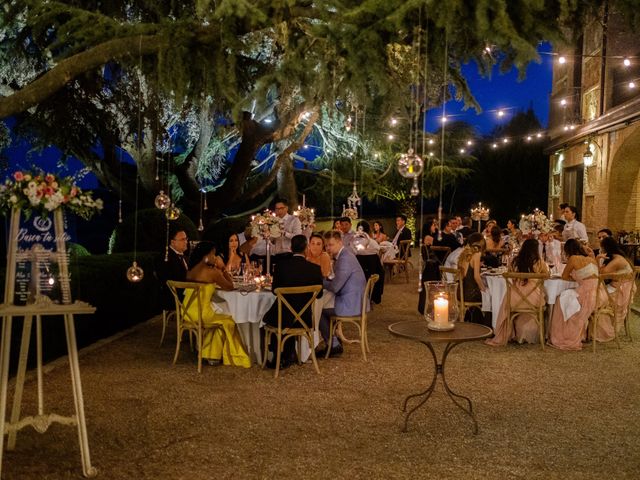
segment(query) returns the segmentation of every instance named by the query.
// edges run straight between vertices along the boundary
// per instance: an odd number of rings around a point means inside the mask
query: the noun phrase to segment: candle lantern
[[[427,296],[425,306],[425,317],[429,329],[436,330],[450,330],[454,328],[454,322],[458,321],[459,309],[457,295],[457,283],[431,281],[425,282]]]

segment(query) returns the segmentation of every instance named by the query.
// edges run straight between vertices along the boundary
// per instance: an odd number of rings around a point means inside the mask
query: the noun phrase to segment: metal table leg
[[[458,407],[470,417],[473,423],[473,433],[478,434],[478,425],[474,414],[472,401],[467,397],[453,391],[449,386],[446,380],[445,371],[446,360],[450,352],[459,342],[454,343],[448,343],[444,349],[441,362],[439,362],[435,351],[430,343],[425,343],[432,355],[434,366],[434,374],[430,385],[425,391],[407,396],[403,403],[402,411],[405,412],[403,432],[407,432],[407,425],[410,415],[426,403],[435,389],[436,381],[440,374],[445,391],[454,404]],[[407,404],[409,400],[418,397],[424,397],[419,403],[408,412],[406,412]],[[466,406],[456,399],[462,399],[466,401]]]

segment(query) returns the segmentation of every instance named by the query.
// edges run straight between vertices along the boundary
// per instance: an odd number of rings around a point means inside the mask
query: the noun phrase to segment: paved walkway
[[[634,317],[635,342],[623,341],[621,350],[612,345],[601,345],[595,355],[589,350],[570,353],[524,345],[493,348],[477,343],[458,346],[447,363],[451,386],[473,398],[480,427],[479,435],[473,437],[469,422],[438,388],[427,407],[414,414],[407,433],[401,433],[400,404],[405,395],[423,388],[432,369],[425,347],[393,337],[386,330],[390,323],[415,317],[416,294],[414,282],[388,284],[382,304],[374,310],[370,327],[371,360],[364,364],[356,346],[347,346],[343,357],[321,361],[319,376],[310,365],[291,367],[276,381],[268,370],[205,366],[199,376],[194,359],[185,348],[176,366],[171,366],[173,334],[161,349],[158,345],[160,326],[157,318],[127,335],[90,351],[81,360],[92,460],[103,479],[171,479],[336,478],[539,479],[558,478],[566,479],[637,478],[640,461],[640,329]],[[76,432],[69,427],[55,426],[43,436],[28,428],[18,435],[17,451],[4,454],[4,479],[55,479],[82,478]],[[73,410],[67,368],[57,367],[45,376],[46,404],[65,414]],[[31,382],[25,399],[28,413],[35,410],[35,383]]]

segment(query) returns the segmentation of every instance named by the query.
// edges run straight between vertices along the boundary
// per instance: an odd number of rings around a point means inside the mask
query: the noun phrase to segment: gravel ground
[[[171,365],[174,337],[158,348],[160,325],[158,317],[131,332],[80,357],[92,461],[103,479],[175,479],[312,478],[565,479],[638,478],[640,463],[640,384],[640,333],[636,316],[632,326],[637,342],[622,341],[622,350],[611,344],[572,353],[523,345],[493,348],[476,341],[456,347],[447,362],[450,387],[473,398],[480,430],[474,437],[469,419],[450,402],[439,385],[429,402],[411,417],[408,433],[401,433],[401,403],[406,395],[424,389],[433,369],[425,346],[391,336],[386,329],[393,322],[416,318],[414,285],[395,282],[386,286],[383,302],[371,315],[370,331],[370,362],[363,363],[358,346],[349,345],[341,358],[320,361],[321,375],[317,375],[310,364],[288,368],[277,381],[269,370],[205,366],[198,375],[194,356],[185,347],[176,367]],[[56,424],[43,436],[28,428],[19,433],[16,451],[4,453],[4,479],[53,479],[82,478],[76,431]],[[74,409],[67,367],[59,366],[45,376],[46,406],[66,415]],[[25,394],[25,413],[35,412],[35,382],[29,382]]]

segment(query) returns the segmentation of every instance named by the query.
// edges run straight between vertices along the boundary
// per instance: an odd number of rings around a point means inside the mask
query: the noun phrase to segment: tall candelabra
[[[479,202],[478,205],[470,210],[472,220],[477,221],[478,223],[478,232],[481,232],[481,221],[487,221],[489,218],[489,214],[490,210],[483,206],[481,202]]]

